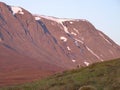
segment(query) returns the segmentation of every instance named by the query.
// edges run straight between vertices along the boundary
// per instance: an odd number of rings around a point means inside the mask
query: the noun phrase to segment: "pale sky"
[[[8,5],[19,6],[24,8],[34,14],[44,15],[57,17],[62,18],[69,18],[82,19],[86,19],[92,23],[95,27],[103,32],[107,35],[118,44],[120,45],[120,0],[1,0],[1,2],[4,2],[8,4]]]

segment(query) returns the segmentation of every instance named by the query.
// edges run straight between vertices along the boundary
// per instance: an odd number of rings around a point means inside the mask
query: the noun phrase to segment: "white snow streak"
[[[77,29],[73,28],[74,32],[75,30],[77,34],[78,33],[79,35],[79,31]]]
[[[100,60],[103,61],[103,59],[101,58],[96,54],[88,47],[86,45],[87,50],[90,52],[96,57]]]
[[[78,39],[75,39],[75,42],[74,42],[76,46],[80,46],[79,45],[78,41],[79,42],[83,44],[84,42]]]
[[[71,34],[76,36],[77,34],[73,32],[71,32]]]
[[[80,19],[81,21],[90,22],[88,20],[84,19]]]
[[[76,41],[82,43],[83,45],[84,42],[78,39],[75,39]]]
[[[103,37],[103,39],[111,45],[113,44],[109,41],[109,40],[105,38],[103,34],[99,33],[99,35]]]
[[[40,20],[41,18],[36,16],[35,19],[36,20]]]
[[[13,15],[17,14],[15,13],[22,14],[23,16],[24,13],[20,7],[11,6],[12,12],[13,10]]]
[[[58,22],[63,21],[61,22],[69,21],[71,25],[72,23],[73,25],[73,21],[78,21],[76,22],[83,21],[90,22],[88,20],[84,19],[78,19],[66,18],[58,18],[50,16],[40,15],[40,17],[50,20],[60,23]]]
[[[85,19],[80,19],[83,21],[88,21]]]
[[[90,66],[88,65],[91,64],[85,61],[84,63],[86,66]]]
[[[62,25],[63,28],[66,33],[69,33],[68,29],[63,23],[63,22],[68,21],[69,21],[71,25],[73,22],[74,21],[80,21],[80,19],[71,19],[65,18],[61,19],[63,18],[58,18],[47,16],[42,15],[41,17],[40,15],[40,17],[50,20],[54,21]]]
[[[65,26],[64,26],[62,22],[60,22],[63,27],[64,31],[67,33],[69,33],[68,28]]]
[[[61,24],[63,28],[63,30],[67,33],[69,33],[68,28],[62,23],[67,20],[63,19],[57,19],[57,22]]]
[[[54,21],[59,23],[59,22],[63,21],[61,22],[70,21],[72,22],[73,21],[78,21],[78,19],[74,19],[64,18],[58,18],[50,16],[41,15],[40,17]]]
[[[70,51],[71,50],[69,46],[67,46],[67,49]]]
[[[65,42],[67,41],[67,38],[62,36],[59,38]]]

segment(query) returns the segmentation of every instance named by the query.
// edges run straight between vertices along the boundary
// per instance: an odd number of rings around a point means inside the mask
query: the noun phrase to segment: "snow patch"
[[[81,21],[88,21],[85,19],[81,19]]]
[[[60,23],[59,22],[71,21],[70,22],[74,21],[78,21],[78,19],[74,19],[66,18],[58,18],[50,16],[41,15],[40,17],[50,20]]]
[[[79,31],[75,28],[73,28],[74,31],[79,34]]]
[[[103,39],[111,45],[113,44],[107,39],[106,39],[102,33],[99,33],[100,36],[104,38]]]
[[[67,46],[67,49],[70,51],[71,50],[69,46]]]
[[[74,21],[80,22],[78,21],[83,21],[90,22],[88,20],[84,19],[79,19],[67,18],[58,18],[50,16],[40,15],[40,17],[50,20],[60,23],[59,22],[63,21],[61,22],[69,21],[71,25],[72,24],[73,24]]]
[[[65,42],[67,41],[67,38],[62,36],[61,35],[60,39]]]
[[[86,45],[87,50],[90,52],[96,57],[100,60],[103,61],[103,59],[101,58],[96,54],[88,47]]]
[[[36,16],[35,19],[36,20],[40,20],[41,18]]]
[[[73,32],[71,32],[71,34],[76,36],[77,34]]]
[[[63,23],[60,24],[63,26],[65,32],[68,33],[69,33],[69,32],[66,26],[63,25]]]
[[[68,28],[64,25],[63,24],[64,20],[61,19],[57,21],[62,25],[62,26],[65,32],[68,33],[69,33]]]
[[[76,62],[77,61],[73,59],[72,62]]]
[[[82,43],[83,45],[84,42],[78,39],[75,39],[76,41]]]
[[[83,44],[84,44],[84,42],[78,39],[75,39],[75,42],[74,42],[76,46],[80,46],[79,45],[78,41],[79,42]]]
[[[90,22],[88,20],[84,19],[80,19],[81,21]]]
[[[59,18],[47,16],[42,15],[41,17],[40,15],[40,17],[50,20],[54,21],[62,25],[63,29],[65,32],[70,34],[67,27],[63,24],[63,22],[68,21],[69,21],[71,25],[73,22],[74,21],[79,21],[79,19],[73,19],[63,18]]]
[[[84,63],[86,66],[90,66],[88,65],[91,64],[85,61]]]
[[[73,24],[75,22],[84,21],[89,22],[85,19],[79,19],[65,18],[58,18],[50,16],[40,15],[41,18],[44,18],[58,23],[61,24],[65,32],[70,34],[67,27],[63,24],[63,22],[67,22],[66,21],[70,23],[71,24]],[[78,30],[75,29],[76,33],[80,34],[79,33]]]
[[[16,13],[21,14],[23,15],[24,13],[20,7],[11,6],[11,9],[13,13],[14,16]]]
[[[72,20],[70,23],[71,24],[73,24]]]

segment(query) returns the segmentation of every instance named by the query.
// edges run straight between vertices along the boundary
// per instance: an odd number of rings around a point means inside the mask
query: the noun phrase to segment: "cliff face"
[[[75,68],[79,65],[80,66],[87,66],[90,64],[107,60],[120,57],[120,47],[116,44],[108,37],[100,31],[95,28],[89,21],[81,19],[64,19],[52,17],[44,16],[33,15],[29,12],[24,9],[19,7],[9,6],[1,2],[0,5],[0,73],[3,73],[3,76],[9,74],[15,74],[11,72],[19,73],[19,77],[24,72],[26,76],[23,77],[26,78],[29,72],[31,76],[27,79],[30,79],[32,76],[35,80],[35,78],[42,77],[49,74],[57,72],[62,70]],[[11,77],[11,80],[15,81]],[[36,77],[34,74],[37,73]],[[9,73],[7,72],[10,71]]]
[[[49,31],[56,39],[58,43],[62,48],[64,52],[64,56],[65,54],[68,58],[70,60],[74,63],[82,65],[87,65],[86,63],[90,64],[94,62],[97,62],[111,59],[120,57],[120,47],[116,44],[108,37],[103,33],[95,28],[89,21],[80,19],[62,19],[50,17],[42,16],[38,16],[40,17],[40,21],[44,22],[44,23]]]

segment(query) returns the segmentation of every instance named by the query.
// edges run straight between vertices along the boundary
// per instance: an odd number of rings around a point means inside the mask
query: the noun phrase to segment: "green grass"
[[[34,83],[28,83],[23,85],[19,85],[15,86],[7,87],[0,88],[0,90],[120,90],[120,59],[118,59],[114,60],[100,63],[98,63],[88,66],[90,67],[86,67],[79,69],[70,71],[66,71],[62,73],[57,74],[45,79],[33,82]],[[84,88],[89,88],[91,87],[94,89],[86,89]]]

